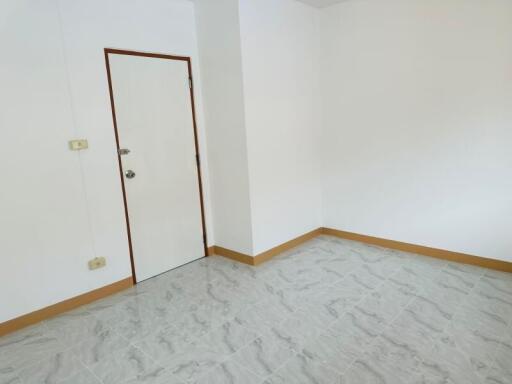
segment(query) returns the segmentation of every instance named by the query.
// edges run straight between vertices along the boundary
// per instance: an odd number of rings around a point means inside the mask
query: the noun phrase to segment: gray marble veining
[[[59,384],[101,384],[101,383],[100,379],[95,376],[94,375],[90,370],[86,369],[85,369],[78,372],[72,376],[60,382]]]
[[[58,383],[76,374],[80,371],[84,369],[84,367],[76,357],[71,352],[61,352],[20,370],[20,376],[25,384],[34,384],[45,383],[49,384]]]
[[[155,277],[132,288],[0,339],[0,384],[378,384],[512,384],[512,275],[330,237],[320,236],[257,267],[246,266],[220,257],[205,258]]]
[[[262,377],[268,376],[292,357],[295,353],[293,348],[299,347],[290,339],[269,330],[268,332],[260,336],[238,352],[234,356],[235,361],[249,370]]]
[[[298,354],[287,362],[287,363],[264,382],[264,384],[294,384],[298,383],[309,384],[342,384],[342,376],[338,373],[316,361],[314,358],[306,353],[302,354]]]
[[[135,347],[131,346],[125,349],[117,351],[95,364],[91,366],[91,371],[105,384],[115,384],[122,383],[128,380],[145,375],[148,371],[156,369],[163,369],[163,367],[159,367],[149,356]]]
[[[458,347],[454,339],[450,335],[446,335],[435,343],[433,348],[430,353],[426,353],[422,362],[422,371],[420,375],[422,383],[440,383],[445,382],[454,383],[481,384],[480,378],[467,355]]]
[[[234,361],[230,360],[222,363],[214,369],[198,380],[195,384],[236,384],[240,383],[249,384],[260,384],[262,379],[258,376]]]
[[[86,365],[90,366],[103,360],[104,358],[109,356],[118,350],[122,349],[129,346],[129,342],[118,334],[112,330],[107,330],[98,335],[90,338],[82,342],[73,348],[72,352]]]

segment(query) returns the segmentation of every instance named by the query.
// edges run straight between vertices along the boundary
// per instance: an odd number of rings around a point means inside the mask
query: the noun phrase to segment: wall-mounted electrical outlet
[[[77,139],[75,140],[71,140],[68,142],[70,150],[76,151],[83,150],[88,148],[88,141],[85,139]]]
[[[94,270],[105,267],[106,265],[106,261],[105,257],[96,257],[88,262],[89,271],[90,270]]]

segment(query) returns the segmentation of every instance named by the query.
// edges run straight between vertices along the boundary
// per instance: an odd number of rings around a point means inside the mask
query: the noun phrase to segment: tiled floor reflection
[[[136,384],[140,383],[163,384],[374,384],[508,384],[512,383],[512,275],[369,246],[355,242],[322,236],[259,267],[250,267],[219,257],[205,258],[145,282],[130,290],[0,339],[0,384]]]

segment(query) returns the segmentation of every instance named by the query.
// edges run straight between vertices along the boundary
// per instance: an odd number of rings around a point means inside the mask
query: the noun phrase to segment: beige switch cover
[[[88,148],[88,141],[85,139],[76,139],[78,140],[73,140],[69,141],[69,148],[74,151],[86,149]]]
[[[96,257],[88,262],[89,270],[94,270],[105,267],[106,265],[106,259],[103,257]]]

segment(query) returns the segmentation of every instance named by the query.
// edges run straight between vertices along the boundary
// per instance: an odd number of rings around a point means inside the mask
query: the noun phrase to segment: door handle
[[[136,175],[136,173],[132,170],[128,170],[125,172],[125,176],[129,179],[133,179]]]

